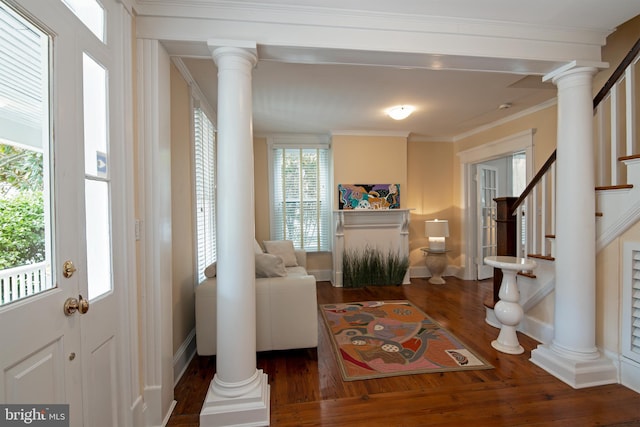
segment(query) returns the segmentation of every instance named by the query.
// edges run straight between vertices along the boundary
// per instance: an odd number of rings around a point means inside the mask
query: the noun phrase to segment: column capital
[[[609,68],[609,64],[605,62],[585,61],[574,60],[558,68],[543,76],[542,80],[546,82],[550,80],[555,84],[559,78],[572,74],[579,73],[589,73],[593,75],[601,69]]]
[[[257,43],[253,41],[241,40],[213,39],[207,40],[207,45],[215,62],[218,63],[219,58],[226,56],[233,56],[243,58],[249,61],[252,67],[256,65],[258,60],[257,47]]]

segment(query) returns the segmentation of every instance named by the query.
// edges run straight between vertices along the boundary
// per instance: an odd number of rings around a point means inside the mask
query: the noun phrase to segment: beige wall
[[[458,153],[472,148],[481,146],[535,128],[533,139],[533,168],[532,175],[539,170],[556,146],[557,110],[555,104],[548,107],[511,121],[461,139],[454,143],[454,155],[452,175],[453,206],[452,213],[451,234],[458,237],[458,244],[462,236],[462,223],[464,216],[462,170],[458,157]],[[460,251],[451,253],[451,262],[455,265],[463,265],[463,260]],[[468,240],[472,236],[466,236]]]
[[[453,180],[454,144],[450,142],[436,142],[414,141],[410,140],[408,144],[407,157],[407,187],[404,192],[403,197],[407,207],[412,208],[409,238],[410,244],[410,260],[411,266],[424,266],[424,255],[420,248],[428,246],[428,242],[424,234],[424,221],[428,219],[446,219],[451,221],[458,216],[454,211],[453,194]],[[447,241],[447,248],[453,251],[449,254],[455,258],[459,252],[459,235],[452,231]]]
[[[342,184],[380,184],[387,183],[399,184],[400,192],[400,209],[411,209],[416,207],[410,204],[410,187],[407,180],[408,172],[408,143],[406,137],[398,136],[374,136],[334,135],[332,139],[333,179],[334,186],[333,209],[338,209],[338,198],[337,185]],[[332,258],[326,253],[324,258],[314,257],[313,262],[318,261],[314,265],[323,269],[332,269]]]
[[[407,186],[407,137],[334,135],[331,142],[333,161],[333,177],[334,187],[333,208],[338,210],[338,200],[337,185],[342,184],[371,184],[394,183],[400,185],[400,207],[404,209],[411,208],[407,203],[404,197]]]
[[[192,166],[190,89],[175,66],[171,63],[171,161],[172,227],[172,246],[173,260],[172,264],[173,284],[172,296],[173,312],[173,353],[177,351],[195,327],[195,308],[194,287],[196,279],[194,275],[195,255],[195,247],[194,240],[195,232],[192,193]]]
[[[270,236],[269,182],[268,171],[267,142],[266,138],[254,138],[254,181],[255,203],[255,214],[256,240],[260,243],[265,240],[269,240]]]
[[[602,50],[602,61],[609,63],[610,67],[596,75],[594,79],[594,89],[596,93],[602,88],[615,69],[632,47],[635,42],[640,38],[640,15],[628,21],[607,37],[607,45]]]

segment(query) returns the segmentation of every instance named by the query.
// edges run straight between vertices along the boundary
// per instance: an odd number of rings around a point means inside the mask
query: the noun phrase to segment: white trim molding
[[[194,327],[190,332],[184,341],[174,355],[173,360],[174,386],[175,387],[188,368],[189,364],[196,354],[196,332]]]
[[[139,124],[138,145],[138,159],[140,210],[143,228],[140,250],[141,282],[143,303],[141,316],[142,324],[142,358],[146,425],[161,425],[173,408],[172,325],[172,296],[171,269],[172,261],[171,218],[170,133],[170,59],[158,40],[137,39],[138,114]]]
[[[378,131],[356,130],[336,130],[331,132],[331,136],[355,136],[378,137],[395,137],[408,138],[410,134],[410,131]]]
[[[475,220],[472,207],[473,203],[472,197],[475,184],[473,180],[473,166],[477,163],[494,159],[523,150],[526,154],[526,167],[527,183],[531,180],[533,172],[534,143],[535,127],[485,144],[458,152],[457,155],[460,160],[461,183],[462,187],[460,204],[464,220],[461,225],[461,240],[463,267],[462,279],[467,280],[475,280],[475,259],[476,249],[475,234],[470,231]]]
[[[583,29],[502,21],[495,19],[483,20],[441,15],[435,9],[419,8],[404,12],[377,9],[357,10],[327,6],[320,7],[297,4],[286,5],[261,2],[233,2],[222,0],[177,2],[173,0],[137,0],[137,29],[139,37],[162,40],[170,54],[209,57],[206,40],[210,38],[233,38],[241,34],[243,38],[254,41],[261,46],[260,59],[285,61],[293,58],[310,63],[346,63],[368,65],[477,70],[545,75],[578,58],[588,61],[599,61],[601,57],[601,46],[605,44],[609,29]],[[299,54],[302,49],[306,55]]]

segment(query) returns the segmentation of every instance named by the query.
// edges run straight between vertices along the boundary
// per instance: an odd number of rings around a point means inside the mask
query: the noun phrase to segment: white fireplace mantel
[[[343,287],[343,256],[345,250],[362,249],[369,247],[386,253],[391,252],[399,252],[400,256],[409,256],[409,216],[411,209],[354,209],[352,210],[338,210],[333,212],[334,235],[333,240],[333,285],[337,287]],[[409,269],[404,277],[403,284],[409,284]]]

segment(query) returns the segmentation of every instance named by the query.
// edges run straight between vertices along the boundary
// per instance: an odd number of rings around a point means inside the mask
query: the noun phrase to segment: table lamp
[[[448,220],[440,220],[436,219],[434,220],[429,220],[425,221],[425,236],[428,237],[429,243],[429,249],[432,251],[445,251],[445,238],[449,236]]]

